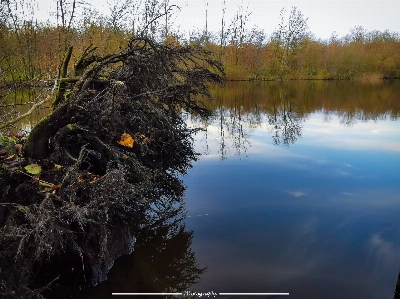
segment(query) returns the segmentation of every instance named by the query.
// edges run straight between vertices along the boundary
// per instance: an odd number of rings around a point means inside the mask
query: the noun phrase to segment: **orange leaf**
[[[134,140],[131,135],[127,134],[128,133],[123,133],[121,136],[120,142],[119,140],[118,142],[119,144],[124,146],[127,147],[132,148],[134,144]]]

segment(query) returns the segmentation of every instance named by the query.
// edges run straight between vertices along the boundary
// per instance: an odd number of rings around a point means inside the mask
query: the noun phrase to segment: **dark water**
[[[187,187],[186,204],[189,216],[186,220],[186,228],[194,231],[192,248],[201,267],[208,267],[200,282],[189,289],[199,292],[289,293],[289,298],[392,298],[400,265],[400,81],[376,83],[343,82],[230,83],[225,89],[214,89],[216,115],[207,125],[207,130],[196,136],[196,148],[203,154],[184,180]],[[201,125],[200,120],[190,119],[192,125]]]

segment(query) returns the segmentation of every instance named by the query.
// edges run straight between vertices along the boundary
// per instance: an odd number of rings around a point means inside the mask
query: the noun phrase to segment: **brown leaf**
[[[124,146],[127,147],[132,148],[134,144],[134,140],[131,135],[127,134],[128,133],[123,133],[121,136],[120,142],[119,140],[118,142],[119,144]]]

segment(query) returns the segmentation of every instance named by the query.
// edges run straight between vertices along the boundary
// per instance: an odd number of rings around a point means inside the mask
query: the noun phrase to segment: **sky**
[[[400,9],[400,1],[380,0],[382,1],[370,0],[365,1],[345,0],[334,1],[328,0],[278,0],[251,0],[247,1],[235,0],[227,0],[227,9],[226,13],[227,19],[231,19],[234,15],[238,7],[242,6],[250,12],[250,27],[255,26],[265,30],[266,34],[270,34],[277,28],[280,21],[280,12],[282,8],[286,8],[286,15],[288,16],[292,7],[296,6],[308,20],[309,30],[318,38],[326,39],[330,37],[332,33],[336,31],[339,37],[346,35],[350,29],[356,26],[362,26],[369,31],[376,30],[383,31],[387,29],[393,31],[400,32],[400,22],[398,16]],[[204,27],[205,21],[205,0],[193,0],[191,1],[186,1],[188,5],[182,8],[180,18],[186,27]],[[221,0],[208,0],[208,27],[215,31],[220,29],[222,14],[222,9]]]
[[[225,20],[228,25],[241,5],[244,11],[250,13],[250,19],[247,25],[249,29],[255,26],[263,30],[268,36],[277,28],[280,21],[280,10],[286,7],[286,16],[288,16],[292,7],[296,6],[308,20],[309,31],[318,38],[328,39],[335,31],[339,37],[345,36],[354,26],[361,26],[369,31],[376,30],[383,31],[387,29],[391,31],[400,32],[400,22],[398,16],[400,9],[400,0],[362,0],[317,0],[226,0]],[[175,27],[185,32],[204,28],[206,23],[206,10],[209,31],[217,32],[221,27],[223,0],[170,0],[170,4],[174,4],[182,8],[177,15],[174,22]],[[87,0],[86,2],[91,4],[100,11],[106,13],[114,2],[121,3],[121,0]],[[55,0],[37,0],[43,13],[42,17],[48,17],[46,10],[51,9],[55,10]]]

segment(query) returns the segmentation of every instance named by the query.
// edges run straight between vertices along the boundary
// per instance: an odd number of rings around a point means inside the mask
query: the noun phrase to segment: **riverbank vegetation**
[[[241,7],[231,19],[223,15],[220,32],[211,32],[206,28],[186,33],[175,30],[171,27],[170,13],[179,11],[177,7],[169,5],[169,1],[142,1],[142,7],[132,0],[110,7],[111,13],[109,17],[100,14],[92,7],[86,7],[78,18],[77,11],[79,4],[74,1],[58,1],[58,12],[54,21],[45,23],[35,21],[34,17],[25,12],[21,15],[21,7],[13,6],[11,1],[1,1],[0,44],[0,76],[2,82],[34,82],[53,80],[55,76],[60,75],[60,66],[68,52],[69,46],[73,46],[75,50],[72,54],[71,65],[78,65],[84,55],[90,54],[94,57],[117,52],[126,46],[132,37],[145,30],[147,35],[164,44],[200,45],[213,52],[224,65],[228,79],[235,80],[317,79],[368,79],[396,78],[400,77],[400,37],[398,33],[387,31],[374,31],[368,32],[361,26],[350,29],[349,34],[341,38],[333,34],[329,40],[320,40],[308,31],[307,18],[294,7],[289,14],[284,8],[281,12],[281,20],[275,32],[267,33],[261,28],[246,28],[251,14]],[[152,25],[146,28],[139,26],[149,20],[153,20]],[[169,12],[162,17],[156,13],[160,11]]]

